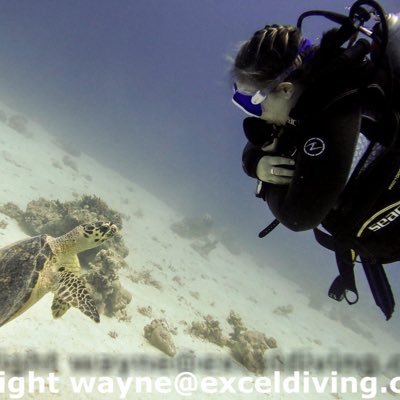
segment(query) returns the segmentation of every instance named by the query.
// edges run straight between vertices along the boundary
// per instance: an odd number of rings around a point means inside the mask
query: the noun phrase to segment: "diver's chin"
[[[285,124],[286,126],[286,121],[274,119],[264,119],[266,120],[268,124],[274,125],[280,127],[284,126]]]
[[[260,118],[265,121],[269,124],[275,124],[276,122],[273,118],[269,118],[268,116],[263,114]]]
[[[278,126],[282,126],[286,125],[287,120],[283,118],[277,118],[276,116],[272,117],[264,113],[265,114],[262,114],[260,118],[264,120],[269,124],[272,124]]]
[[[285,126],[287,123],[289,118],[287,117],[289,116],[282,116],[281,118],[277,117],[273,123],[274,125],[278,126],[282,127],[280,126]]]

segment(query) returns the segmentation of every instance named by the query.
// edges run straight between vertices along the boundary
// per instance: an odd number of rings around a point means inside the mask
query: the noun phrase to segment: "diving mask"
[[[290,66],[274,79],[267,84],[263,89],[259,90],[253,94],[239,89],[234,82],[234,93],[232,99],[233,103],[248,115],[260,118],[263,112],[261,103],[265,101],[269,94],[294,71],[300,67],[309,57],[309,54],[312,47],[310,40],[304,38],[299,47],[298,53],[294,61]]]

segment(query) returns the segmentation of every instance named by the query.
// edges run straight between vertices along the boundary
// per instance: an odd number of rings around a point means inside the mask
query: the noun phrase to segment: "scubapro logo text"
[[[368,226],[368,229],[372,231],[377,231],[387,226],[395,220],[400,216],[400,206],[399,206],[387,214],[377,222],[372,224],[373,225]]]

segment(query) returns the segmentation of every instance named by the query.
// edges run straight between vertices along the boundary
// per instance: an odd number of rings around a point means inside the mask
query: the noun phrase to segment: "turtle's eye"
[[[88,224],[84,225],[84,228],[85,232],[90,233],[90,234],[94,232],[92,231],[96,228],[91,224]]]
[[[61,272],[65,271],[65,267],[61,267],[57,270],[60,272]]]

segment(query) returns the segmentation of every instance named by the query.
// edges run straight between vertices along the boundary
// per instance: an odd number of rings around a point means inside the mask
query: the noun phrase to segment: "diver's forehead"
[[[252,95],[256,93],[260,88],[258,88],[255,84],[247,83],[249,82],[245,82],[235,81],[237,89],[238,90],[241,92],[247,93]]]

